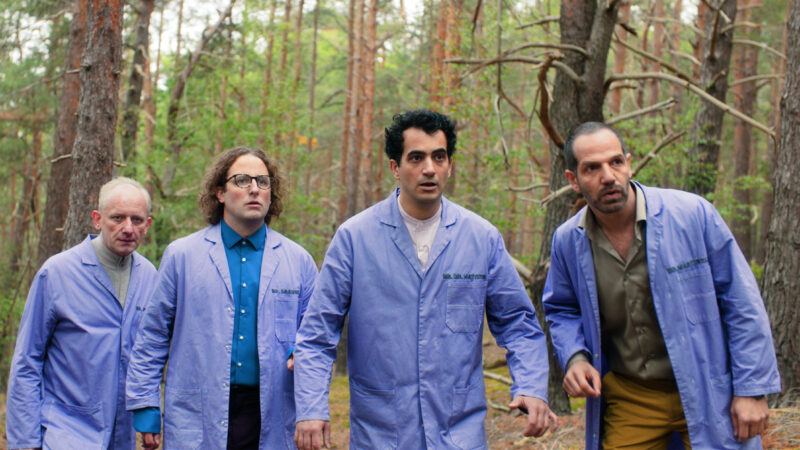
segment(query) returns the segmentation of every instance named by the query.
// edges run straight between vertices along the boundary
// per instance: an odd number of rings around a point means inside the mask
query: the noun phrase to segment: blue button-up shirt
[[[234,326],[231,354],[231,385],[259,386],[259,369],[257,343],[257,310],[259,286],[262,259],[266,235],[266,225],[250,236],[242,237],[222,220],[221,232],[230,274],[235,305]]]

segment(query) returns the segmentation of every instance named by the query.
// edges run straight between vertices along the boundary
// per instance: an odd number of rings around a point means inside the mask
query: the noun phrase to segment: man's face
[[[122,257],[129,255],[137,248],[153,221],[147,214],[147,200],[139,189],[129,185],[120,185],[111,192],[102,211],[92,211],[92,216],[94,227],[101,232],[101,237],[104,245],[115,254]]]
[[[219,202],[223,204],[223,217],[226,223],[238,232],[259,227],[263,223],[269,209],[271,201],[271,189],[260,189],[254,178],[246,189],[235,185],[233,180],[226,181],[224,188],[217,188],[216,196]],[[265,163],[259,158],[253,155],[245,154],[236,159],[227,172],[226,179],[237,174],[245,174],[255,177],[261,175],[270,175]]]
[[[431,135],[418,128],[408,128],[403,133],[403,151],[400,164],[390,159],[390,167],[400,186],[400,201],[407,213],[416,218],[421,219],[428,218],[438,207],[443,191],[451,172],[452,162],[447,153],[447,143],[444,131],[438,130]]]
[[[592,133],[580,136],[574,141],[573,153],[577,162],[576,171],[566,170],[566,176],[574,190],[583,194],[589,206],[596,212],[610,214],[622,210],[629,198],[631,173],[629,154],[624,154],[621,144],[613,132],[605,128]]]

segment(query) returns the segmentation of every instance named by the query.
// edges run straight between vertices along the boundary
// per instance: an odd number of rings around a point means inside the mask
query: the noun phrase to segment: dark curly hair
[[[403,133],[406,129],[413,128],[418,128],[430,135],[440,130],[444,133],[447,143],[447,152],[448,158],[452,158],[452,156],[455,151],[456,142],[455,123],[446,115],[429,110],[419,109],[395,115],[392,123],[390,127],[385,129],[385,152],[390,159],[395,161],[399,166],[401,162],[403,151]]]
[[[240,146],[229,149],[217,157],[210,167],[206,171],[203,182],[203,190],[199,198],[199,204],[205,220],[211,225],[219,224],[223,217],[224,205],[218,201],[216,194],[218,188],[226,189],[227,172],[238,158],[245,155],[251,155],[255,156],[263,161],[272,177],[270,193],[270,205],[265,218],[266,224],[270,224],[271,220],[280,216],[283,208],[282,201],[283,192],[282,187],[283,181],[278,171],[277,165],[272,162],[261,149]]]

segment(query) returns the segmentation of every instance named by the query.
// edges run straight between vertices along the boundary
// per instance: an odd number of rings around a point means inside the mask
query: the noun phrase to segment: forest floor
[[[529,438],[522,435],[526,420],[526,416],[514,410],[506,412],[494,407],[499,405],[504,406],[510,402],[509,388],[505,383],[486,378],[485,382],[487,398],[489,406],[485,423],[488,442],[490,449],[582,449],[584,442],[584,403],[582,399],[573,400],[572,414],[559,416],[560,427],[554,432],[550,432],[539,438]],[[764,449],[800,449],[800,404],[792,408],[771,409],[770,427],[764,439]],[[347,449],[349,445],[349,393],[347,377],[335,377],[331,385],[330,400],[332,436],[332,449]],[[484,337],[484,360],[486,369],[491,372],[508,377],[508,370],[505,364],[505,351],[497,346],[492,336],[486,331]],[[6,396],[3,391],[0,395],[0,450],[6,449],[5,425]]]

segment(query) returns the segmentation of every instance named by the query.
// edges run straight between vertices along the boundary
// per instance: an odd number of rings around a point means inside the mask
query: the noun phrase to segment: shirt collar
[[[241,241],[244,241],[248,243],[257,250],[263,250],[266,238],[266,226],[264,223],[261,228],[251,235],[247,237],[242,237],[226,223],[223,218],[221,222],[221,231],[223,243],[227,249],[231,249]]]

